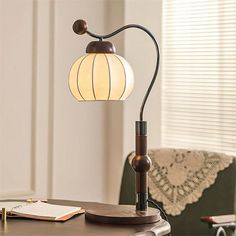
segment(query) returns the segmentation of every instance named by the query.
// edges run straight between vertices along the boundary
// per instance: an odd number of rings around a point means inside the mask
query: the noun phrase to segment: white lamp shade
[[[126,60],[120,56],[112,53],[90,53],[86,55],[79,58],[72,66],[70,71],[69,80],[69,87],[72,94],[77,100],[82,101],[92,101],[97,100],[101,101],[108,100],[125,100],[129,96],[133,89],[134,83],[134,79],[133,72],[130,66]]]

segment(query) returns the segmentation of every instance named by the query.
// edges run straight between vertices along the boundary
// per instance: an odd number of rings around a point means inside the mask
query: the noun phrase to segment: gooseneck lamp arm
[[[88,31],[87,27],[87,23],[83,20],[76,20],[73,25],[73,31],[77,34],[81,35],[87,33],[88,35],[101,41],[108,38],[112,37],[125,30],[131,28],[135,28],[139,29],[143,31],[148,35],[149,35],[153,42],[155,46],[156,52],[156,61],[154,73],[150,84],[146,92],[144,97],[140,108],[139,121],[136,121],[136,145],[135,156],[132,161],[132,166],[136,173],[136,211],[144,214],[147,210],[148,206],[148,176],[147,174],[151,166],[151,160],[147,154],[147,122],[143,120],[143,114],[146,103],[153,86],[156,80],[157,75],[159,67],[160,55],[158,43],[153,35],[149,30],[142,26],[137,24],[129,24],[122,27],[109,34],[103,35],[99,35]]]

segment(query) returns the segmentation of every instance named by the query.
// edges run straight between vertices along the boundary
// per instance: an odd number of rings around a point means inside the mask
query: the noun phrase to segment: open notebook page
[[[34,216],[40,218],[45,218],[55,220],[66,215],[68,215],[76,212],[82,209],[79,207],[67,206],[55,205],[42,202],[39,201],[39,202],[28,204],[26,206],[15,208],[13,209],[13,213],[24,216]]]
[[[24,202],[10,201],[12,202],[0,202],[0,213],[2,210],[2,208],[5,208],[7,212],[9,212],[13,209],[19,206],[25,206],[29,204],[30,203]]]

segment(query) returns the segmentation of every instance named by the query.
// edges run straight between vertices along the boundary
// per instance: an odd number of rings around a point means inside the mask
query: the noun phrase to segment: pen
[[[5,223],[7,218],[6,209],[7,208],[2,208],[2,222]]]

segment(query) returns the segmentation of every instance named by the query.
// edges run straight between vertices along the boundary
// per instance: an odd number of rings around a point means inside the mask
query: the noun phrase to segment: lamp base
[[[146,214],[137,213],[134,205],[117,205],[103,204],[99,204],[99,206],[95,210],[91,209],[86,210],[85,216],[86,220],[87,220],[99,223],[121,224],[139,224],[154,223],[160,220],[161,219],[160,215],[160,211],[157,209],[152,208],[148,208],[147,212],[144,213]]]

